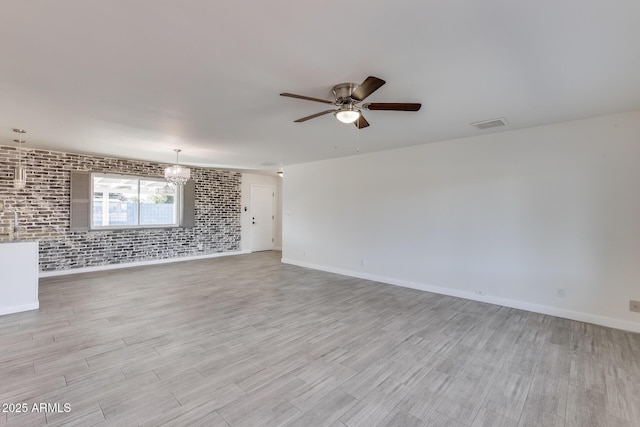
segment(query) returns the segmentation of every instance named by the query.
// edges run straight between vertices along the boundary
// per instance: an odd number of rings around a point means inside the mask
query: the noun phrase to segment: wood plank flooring
[[[28,413],[0,413],[0,426],[156,426],[160,425],[245,426],[577,426],[640,426],[640,335],[553,317],[280,264],[278,251],[253,254],[41,279],[40,284],[41,310],[0,317],[0,404],[27,403]],[[33,403],[69,404],[72,410],[31,411]]]

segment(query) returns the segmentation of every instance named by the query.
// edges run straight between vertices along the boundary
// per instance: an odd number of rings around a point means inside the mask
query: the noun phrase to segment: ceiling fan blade
[[[362,114],[361,114],[359,118],[354,122],[354,125],[359,129],[361,129],[369,126],[369,124]]]
[[[334,101],[331,101],[317,98],[299,95],[288,93],[281,93],[280,96],[290,97],[300,99],[312,101],[325,103],[330,104],[335,104]]]
[[[421,103],[370,103],[362,106],[366,109],[371,110],[377,110],[400,111],[418,111],[421,107]]]
[[[295,120],[296,123],[303,122],[317,117],[331,113],[332,113],[336,110],[332,109],[330,110],[328,110],[318,113],[308,116]]]
[[[362,101],[386,83],[385,81],[376,77],[368,76],[363,83],[359,85],[355,91],[351,94],[351,98],[357,101]]]

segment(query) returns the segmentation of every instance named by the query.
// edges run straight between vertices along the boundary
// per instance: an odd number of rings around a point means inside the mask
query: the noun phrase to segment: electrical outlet
[[[640,301],[638,301],[630,300],[630,308],[629,306],[630,311],[635,312],[639,312],[640,314]]]
[[[557,297],[560,298],[566,298],[567,294],[567,290],[564,288],[558,288],[557,291]]]

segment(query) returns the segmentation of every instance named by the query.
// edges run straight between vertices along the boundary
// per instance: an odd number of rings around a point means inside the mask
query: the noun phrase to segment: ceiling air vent
[[[488,120],[475,122],[471,123],[471,125],[481,130],[489,129],[491,128],[502,127],[507,125],[507,123],[506,119],[502,118],[496,118],[498,119],[494,119]]]

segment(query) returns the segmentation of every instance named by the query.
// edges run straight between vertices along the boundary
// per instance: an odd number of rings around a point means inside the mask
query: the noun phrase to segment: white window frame
[[[183,200],[181,186],[176,186],[174,202],[174,214],[175,222],[171,224],[159,224],[139,225],[141,212],[140,205],[140,181],[154,181],[166,184],[166,180],[162,178],[123,174],[103,173],[93,172],[90,175],[90,191],[89,210],[90,214],[89,225],[90,230],[106,230],[129,229],[179,228],[181,222],[180,215],[182,208]],[[94,197],[94,177],[136,180],[138,181],[138,194],[137,225],[118,225],[112,226],[94,225],[93,217]]]

